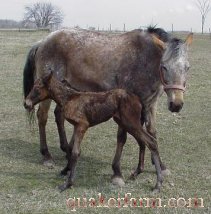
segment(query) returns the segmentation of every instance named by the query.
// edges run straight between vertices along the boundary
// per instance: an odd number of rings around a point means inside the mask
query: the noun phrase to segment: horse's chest
[[[157,100],[160,95],[161,95],[162,91],[162,89],[160,88],[155,89],[157,90],[153,89],[155,90],[151,89],[153,90],[148,90],[148,93],[144,93],[141,97],[140,96],[142,104],[146,110],[147,109],[150,108]]]

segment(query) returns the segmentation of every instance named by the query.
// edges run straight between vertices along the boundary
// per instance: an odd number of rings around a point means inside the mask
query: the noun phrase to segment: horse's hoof
[[[61,192],[62,192],[71,187],[71,185],[67,183],[65,183],[63,184],[58,187],[60,191]]]
[[[44,160],[43,163],[43,165],[47,167],[52,169],[53,167],[54,169],[55,163],[52,159],[47,159],[49,160]]]
[[[162,176],[167,176],[171,174],[170,170],[168,169],[164,169],[166,170],[162,170],[161,173]]]
[[[116,186],[122,187],[125,186],[125,183],[122,177],[113,177],[112,180],[112,184]]]

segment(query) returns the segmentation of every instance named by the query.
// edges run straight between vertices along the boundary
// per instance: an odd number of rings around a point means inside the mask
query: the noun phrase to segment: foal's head
[[[36,80],[34,83],[34,85],[28,96],[26,98],[24,103],[24,107],[29,111],[31,111],[34,107],[35,105],[41,101],[48,99],[50,96],[48,88],[50,83],[50,81],[52,77],[53,73],[51,72],[52,73],[45,75],[41,80],[41,78]]]
[[[182,109],[183,105],[183,94],[185,90],[186,86],[187,77],[189,68],[190,67],[188,59],[188,48],[191,43],[193,38],[193,33],[189,34],[185,41],[183,41],[179,39],[174,38],[169,40],[166,44],[166,48],[162,58],[161,66],[160,71],[160,77],[162,82],[164,86],[164,89],[168,97],[168,107],[171,112],[178,112]]]

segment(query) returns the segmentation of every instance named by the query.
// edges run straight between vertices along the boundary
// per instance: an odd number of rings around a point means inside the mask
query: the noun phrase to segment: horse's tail
[[[30,49],[30,50],[27,56],[27,57],[23,72],[23,88],[24,100],[27,97],[33,87],[34,83],[35,74],[36,70],[35,63],[35,58],[38,47],[39,47],[39,43],[35,45]],[[34,109],[30,112],[28,112],[28,116],[30,124],[34,121]]]
[[[39,46],[38,47],[38,43],[37,45],[33,46],[30,50],[27,57],[23,72],[23,89],[24,97],[25,99],[30,92],[33,87],[34,83],[35,69],[35,58],[36,52]]]

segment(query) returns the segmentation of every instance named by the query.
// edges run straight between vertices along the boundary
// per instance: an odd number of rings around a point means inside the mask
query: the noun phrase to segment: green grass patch
[[[156,176],[154,168],[151,164],[149,152],[147,150],[145,172],[134,181],[126,180],[138,163],[138,146],[131,136],[129,137],[122,156],[122,169],[126,183],[124,188],[116,188],[109,182],[112,174],[111,165],[115,151],[117,126],[112,120],[93,128],[88,131],[82,144],[82,152],[76,170],[75,187],[60,194],[57,188],[64,180],[57,175],[64,166],[66,162],[64,154],[59,147],[59,141],[53,114],[54,105],[52,105],[47,126],[47,136],[49,148],[56,162],[55,168],[49,169],[41,165],[41,156],[39,152],[39,142],[37,125],[30,131],[23,105],[22,86],[22,73],[27,53],[33,44],[46,36],[48,32],[34,32],[0,31],[0,42],[1,46],[0,53],[0,94],[1,98],[0,111],[0,213],[70,213],[66,205],[66,199],[70,197],[96,197],[100,193],[107,198],[118,198],[118,192],[123,198],[125,193],[131,193],[132,197],[152,197],[151,190],[155,183]],[[77,213],[211,213],[210,202],[211,180],[211,82],[211,41],[208,36],[196,35],[190,51],[190,62],[191,66],[187,91],[185,95],[185,106],[180,114],[172,114],[167,110],[166,101],[166,95],[162,96],[159,103],[157,117],[157,124],[160,154],[163,160],[171,171],[171,175],[165,178],[161,193],[156,196],[161,198],[166,205],[168,199],[181,197],[186,199],[196,197],[204,199],[204,208],[124,208],[77,208]],[[72,127],[66,123],[68,138],[72,135]]]

